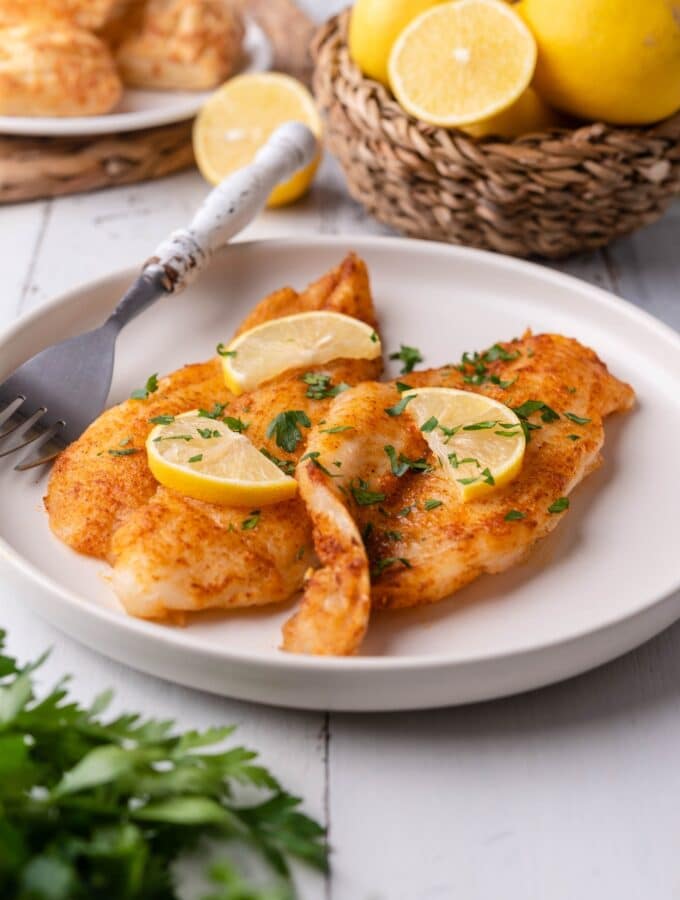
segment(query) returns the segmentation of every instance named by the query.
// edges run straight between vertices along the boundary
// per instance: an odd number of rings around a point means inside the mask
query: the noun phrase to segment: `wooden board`
[[[155,179],[192,166],[194,161],[191,143],[191,122],[182,122],[162,127],[97,137],[31,138],[16,136],[0,136],[0,203],[9,203],[70,194]],[[274,68],[308,81],[311,73],[311,64],[308,49],[314,26],[310,19],[290,0],[235,0],[240,8],[255,18],[269,37],[274,51]]]

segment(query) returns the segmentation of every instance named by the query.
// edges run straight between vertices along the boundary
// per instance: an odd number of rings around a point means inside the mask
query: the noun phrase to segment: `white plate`
[[[279,652],[280,628],[292,608],[209,616],[180,629],[134,620],[120,610],[102,575],[106,566],[73,553],[51,536],[41,502],[46,477],[17,474],[0,464],[0,553],[5,577],[14,576],[22,583],[25,602],[64,631],[105,654],[162,677],[230,696],[280,705],[351,710],[388,710],[465,703],[530,689],[584,671],[638,645],[680,617],[680,571],[678,450],[680,437],[680,338],[659,322],[609,294],[551,270],[499,256],[410,240],[351,237],[235,244],[215,260],[210,271],[183,295],[162,302],[135,321],[121,336],[111,400],[124,398],[152,372],[207,357],[260,297],[283,284],[302,286],[336,263],[352,247],[368,261],[387,349],[402,341],[424,349],[428,366],[457,360],[463,350],[482,347],[522,332],[527,327],[575,336],[598,351],[616,375],[635,384],[640,404],[632,414],[608,420],[604,466],[575,491],[568,516],[525,564],[502,575],[483,577],[452,600],[429,608],[375,616],[361,657],[344,659],[297,657]],[[0,339],[0,378],[48,343],[100,322],[136,273],[130,270],[70,293],[25,318]]]
[[[22,117],[0,116],[0,134],[31,136],[86,136],[140,130],[187,120],[195,116],[212,91],[192,92],[168,91],[156,91],[126,88],[120,103],[113,111],[105,115],[82,117]],[[244,41],[245,62],[240,72],[267,71],[272,65],[272,48],[267,36],[253,20],[247,19]]]

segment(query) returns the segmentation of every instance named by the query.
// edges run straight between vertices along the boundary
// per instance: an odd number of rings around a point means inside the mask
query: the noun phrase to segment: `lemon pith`
[[[240,335],[222,353],[223,374],[227,387],[236,395],[249,390],[287,370],[304,366],[322,365],[334,359],[376,359],[382,352],[380,339],[372,327],[350,316],[338,313],[317,311],[297,314],[268,321]]]
[[[148,464],[154,477],[163,485],[181,494],[210,503],[238,506],[261,506],[276,503],[293,497],[297,491],[297,481],[283,473],[255,447],[245,435],[234,432],[221,420],[202,416],[196,410],[173,417],[168,417],[171,421],[156,426],[150,433],[146,442]]]
[[[443,472],[457,484],[464,502],[504,486],[514,479],[521,469],[526,445],[525,436],[520,420],[510,408],[483,395],[461,390],[435,387],[419,389],[403,396],[412,397],[406,409],[420,429],[432,452],[441,462]]]
[[[425,122],[446,127],[461,126],[487,119],[514,104],[530,84],[536,61],[536,43],[529,29],[513,9],[498,0],[455,0],[455,2],[437,5],[421,14],[408,25],[394,44],[389,61],[390,84],[397,99],[405,110]]]
[[[229,80],[210,97],[198,115],[193,130],[193,147],[198,167],[205,179],[212,184],[217,184],[228,175],[250,163],[259,149],[278,126],[288,121],[298,121],[307,125],[320,140],[323,132],[321,120],[311,95],[305,86],[290,76],[279,73],[268,72],[245,74]],[[310,186],[320,160],[320,152],[312,163],[275,188],[268,200],[268,206],[280,206],[297,200]]]

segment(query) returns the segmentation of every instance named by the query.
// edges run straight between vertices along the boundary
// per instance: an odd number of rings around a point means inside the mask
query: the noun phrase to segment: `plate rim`
[[[221,86],[210,89],[192,92],[180,91],[157,91],[163,95],[195,93],[194,103],[187,102],[187,109],[181,112],[167,108],[154,108],[142,111],[114,112],[91,116],[58,117],[54,116],[0,116],[0,134],[22,137],[62,137],[67,138],[102,137],[157,128],[192,120],[210,95]],[[245,28],[244,46],[249,43],[258,47],[263,59],[254,70],[259,71],[270,70],[273,64],[273,44],[263,28],[250,16],[243,16]],[[246,65],[232,75],[227,80],[252,69]]]
[[[127,616],[115,610],[94,604],[83,604],[83,598],[55,581],[18,553],[0,535],[0,557],[28,580],[67,604],[71,609],[114,627],[124,633],[131,630],[140,638],[178,650],[190,651],[212,660],[287,672],[320,670],[338,673],[350,673],[378,671],[385,674],[417,670],[436,670],[475,665],[500,664],[574,644],[623,626],[639,616],[652,611],[675,596],[680,587],[680,571],[677,584],[661,596],[629,610],[624,616],[613,615],[595,627],[587,627],[572,634],[495,653],[452,657],[443,654],[338,658],[288,654],[278,650],[268,653],[229,650],[225,652],[191,637],[186,631],[178,633],[159,624]],[[352,234],[327,236],[301,234],[294,237],[241,241],[230,244],[221,252],[228,253],[264,245],[301,250],[318,247],[369,249],[391,248],[396,252],[428,253],[473,261],[502,270],[512,270],[588,294],[593,301],[650,329],[674,351],[680,364],[680,335],[675,330],[625,299],[576,277],[532,262],[472,248],[400,237]],[[126,267],[96,279],[82,282],[20,317],[0,333],[0,349],[37,320],[85,292],[100,291],[124,279],[133,279],[137,273],[137,267]]]

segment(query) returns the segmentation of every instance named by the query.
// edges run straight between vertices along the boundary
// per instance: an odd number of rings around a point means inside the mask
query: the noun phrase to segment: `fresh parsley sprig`
[[[102,694],[87,708],[70,698],[64,680],[42,697],[37,697],[34,673],[45,657],[23,668],[2,652],[4,633],[0,632],[0,887],[2,897],[36,900],[87,900],[98,896],[116,900],[178,900],[173,867],[180,857],[207,839],[219,840],[221,850],[231,838],[246,842],[274,871],[282,887],[263,892],[244,882],[228,862],[210,872],[215,888],[209,899],[246,898],[250,900],[292,900],[294,893],[287,860],[294,856],[324,871],[328,867],[323,828],[299,811],[300,800],[290,795],[268,771],[256,763],[256,753],[238,746],[223,746],[234,730],[230,726],[178,734],[170,721],[144,720],[136,713],[103,718],[112,694]]]

